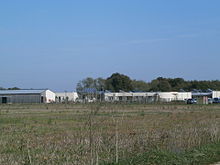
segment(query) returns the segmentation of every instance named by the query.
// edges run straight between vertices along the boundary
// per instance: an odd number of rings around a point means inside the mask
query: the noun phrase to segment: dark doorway
[[[44,103],[44,98],[45,97],[41,96],[41,103]]]
[[[2,97],[2,103],[5,104],[7,103],[7,97]]]

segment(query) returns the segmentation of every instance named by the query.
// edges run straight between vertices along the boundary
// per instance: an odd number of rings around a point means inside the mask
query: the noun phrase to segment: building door
[[[7,103],[7,97],[2,97],[2,103],[5,104]]]
[[[41,103],[44,103],[44,98],[45,97],[41,96]]]

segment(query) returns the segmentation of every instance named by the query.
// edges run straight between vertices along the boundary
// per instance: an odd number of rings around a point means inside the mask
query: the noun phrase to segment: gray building
[[[55,93],[47,89],[38,90],[34,90],[30,89],[32,90],[0,90],[0,104],[15,103],[48,103],[55,102]]]

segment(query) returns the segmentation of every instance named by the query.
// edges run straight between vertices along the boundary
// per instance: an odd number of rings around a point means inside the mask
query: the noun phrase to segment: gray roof
[[[212,92],[192,92],[192,96],[207,96],[212,95]]]
[[[47,89],[32,89],[34,90],[30,89],[28,90],[0,90],[0,95],[9,94],[13,94],[11,95],[16,94],[40,94],[46,90]]]

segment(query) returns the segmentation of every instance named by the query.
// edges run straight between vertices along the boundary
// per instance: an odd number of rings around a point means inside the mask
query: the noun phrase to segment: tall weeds
[[[81,164],[99,165],[108,162],[113,162],[117,163],[122,159],[130,157],[135,154],[146,153],[156,149],[165,150],[176,153],[180,153],[205,144],[218,142],[220,139],[220,107],[212,106],[214,107],[206,106],[204,109],[198,106],[158,105],[113,105],[99,104],[77,105],[61,105],[49,105],[46,107],[34,105],[30,105],[24,111],[18,106],[17,108],[12,106],[12,109],[1,107],[0,124],[1,133],[0,138],[0,164]],[[5,108],[9,111],[7,114]]]

